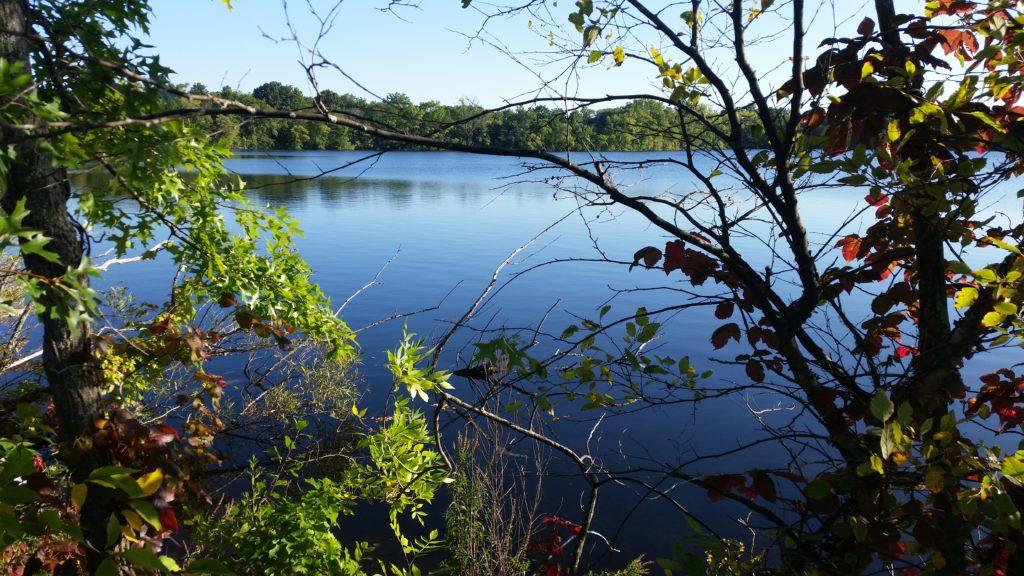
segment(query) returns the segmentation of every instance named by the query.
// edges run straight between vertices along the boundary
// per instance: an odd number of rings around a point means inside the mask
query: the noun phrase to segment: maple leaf
[[[672,241],[666,243],[664,255],[665,259],[664,266],[664,271],[667,274],[676,269],[683,269],[686,262],[686,256],[685,249],[681,241]]]

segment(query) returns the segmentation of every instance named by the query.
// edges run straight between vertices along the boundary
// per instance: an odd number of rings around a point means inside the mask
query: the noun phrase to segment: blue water
[[[609,319],[629,314],[639,306],[655,309],[684,301],[684,294],[667,290],[615,293],[634,288],[685,287],[678,272],[667,278],[661,270],[633,270],[616,263],[574,261],[543,265],[517,277],[517,273],[552,260],[606,258],[628,261],[640,246],[664,246],[666,234],[625,209],[589,207],[581,211],[571,190],[558,191],[540,180],[554,173],[525,171],[521,160],[432,152],[395,152],[335,170],[370,155],[360,152],[279,153],[238,156],[226,166],[248,180],[253,203],[284,207],[301,222],[306,235],[295,241],[325,292],[338,305],[365,284],[390,260],[377,285],[363,292],[346,307],[342,318],[357,330],[389,316],[434,307],[439,308],[359,332],[365,405],[378,410],[392,385],[384,364],[386,350],[395,346],[406,322],[410,330],[429,338],[440,337],[477,297],[497,267],[510,253],[559,220],[510,262],[500,275],[497,292],[447,349],[443,365],[462,367],[475,329],[534,326],[544,318],[544,329],[557,335],[576,315],[594,318],[603,303],[613,304]],[[697,455],[724,451],[766,435],[749,409],[781,408],[760,416],[773,425],[793,418],[790,401],[753,390],[746,395],[659,408],[604,419],[590,441],[590,448],[609,467],[620,471],[682,461]],[[687,529],[681,514],[663,502],[636,494],[638,487],[611,485],[604,489],[598,505],[595,529],[613,540],[617,553],[598,543],[594,551],[603,563],[619,564],[642,552],[649,558],[665,555]],[[735,344],[715,355],[709,340],[710,332],[721,323],[705,308],[668,317],[665,332],[655,343],[660,353],[677,357],[688,355],[699,369],[713,369],[712,386],[749,382],[741,368],[715,362],[745,351]],[[803,195],[805,224],[816,242],[833,244],[830,234],[864,204],[863,191],[828,189]],[[163,302],[173,274],[164,260],[112,269],[103,284],[125,283],[142,299]],[[613,174],[632,194],[686,193],[697,186],[681,169],[660,166]],[[722,530],[743,535],[734,520],[742,511],[724,504],[711,505],[701,490],[665,483],[680,503]],[[686,469],[691,473],[777,468],[786,456],[768,446]],[[541,510],[578,521],[582,515],[579,483],[551,478]],[[582,450],[598,415],[560,408],[552,432],[572,447]],[[775,234],[756,226],[735,242],[758,269],[769,264],[781,271],[787,263],[772,258],[770,247]],[[547,470],[555,475],[575,471],[569,464],[554,457]],[[1006,199],[992,198],[995,207],[1020,210],[1009,192]],[[610,154],[619,161],[642,160],[652,154]],[[472,398],[464,380],[454,379],[456,392]],[[845,231],[863,230],[863,221],[855,218]],[[836,250],[827,250],[822,263],[840,257]],[[747,202],[737,190],[737,203]]]

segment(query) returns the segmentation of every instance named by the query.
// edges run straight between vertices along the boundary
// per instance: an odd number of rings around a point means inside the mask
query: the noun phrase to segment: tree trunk
[[[102,417],[104,410],[101,378],[90,357],[90,327],[83,321],[72,331],[66,319],[40,316],[43,332],[43,365],[59,426],[60,454],[69,466],[73,481],[82,482],[94,468],[110,463],[109,456],[91,448],[91,443],[82,439],[89,437],[95,419]],[[50,155],[29,141],[17,146],[17,155],[8,172],[6,191],[0,202],[0,207],[9,213],[19,200],[24,199],[29,213],[23,222],[27,227],[37,230],[50,239],[45,248],[57,254],[59,261],[51,262],[33,254],[22,254],[27,272],[43,278],[60,278],[69,267],[77,267],[83,259],[83,243],[66,206],[71,193],[66,171],[53,167]],[[28,66],[32,56],[30,43],[24,34],[31,29],[26,3],[22,0],[0,0],[0,56],[11,62],[19,61]],[[93,565],[106,545],[105,526],[110,513],[109,499],[92,485],[81,515],[81,525],[90,546],[90,564]]]

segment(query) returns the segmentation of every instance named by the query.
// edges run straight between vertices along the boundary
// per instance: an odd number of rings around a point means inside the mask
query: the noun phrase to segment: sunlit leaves
[[[397,350],[387,352],[387,364],[397,384],[403,385],[412,398],[419,398],[425,401],[429,400],[428,392],[454,388],[448,381],[449,375],[445,371],[435,370],[429,366],[417,366],[431,355],[432,349],[427,348],[422,339],[417,339],[414,334],[406,332]]]

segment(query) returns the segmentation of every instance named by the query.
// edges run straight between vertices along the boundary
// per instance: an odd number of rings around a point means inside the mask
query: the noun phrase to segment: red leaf
[[[902,345],[896,348],[895,354],[900,360],[910,355],[917,355],[917,348],[910,346]]]
[[[764,381],[765,377],[765,372],[764,365],[759,361],[755,359],[749,359],[746,365],[746,374],[754,381],[759,383]]]
[[[738,342],[740,341],[740,329],[737,323],[730,323],[722,326],[715,330],[712,336],[711,341],[715,349],[721,349],[727,344],[729,339],[731,338]]]
[[[708,484],[707,493],[709,498],[712,502],[716,502],[724,498],[725,495],[733,492],[746,486],[745,476],[738,474],[722,474],[706,477],[704,481]]]
[[[857,33],[863,36],[870,36],[874,32],[875,26],[875,22],[869,17],[865,17],[862,21],[857,28]]]
[[[933,13],[935,15],[947,15],[968,14],[972,12],[976,9],[977,5],[974,1],[952,0],[938,0],[938,6]]]
[[[807,130],[809,131],[813,130],[823,122],[826,116],[825,114],[825,110],[819,107],[815,107],[805,113],[804,114],[801,120],[805,125]]]
[[[860,250],[861,244],[861,239],[855,234],[851,234],[838,241],[835,247],[841,247],[843,258],[848,262],[852,261],[856,259]]]
[[[718,304],[715,311],[715,317],[722,320],[727,319],[732,316],[734,310],[734,306],[733,302],[729,301],[723,301]]]
[[[683,243],[677,240],[666,243],[664,255],[665,259],[664,264],[664,270],[667,274],[676,269],[681,269],[685,266],[686,260],[686,256]]]
[[[158,510],[158,515],[161,527],[165,530],[174,533],[178,531],[179,526],[174,512],[172,508],[169,507]]]
[[[777,498],[775,483],[767,473],[763,471],[751,472],[751,487],[756,494],[769,502],[775,502]]]
[[[979,46],[976,37],[971,33],[963,30],[945,29],[938,32],[942,39],[943,50],[947,55],[954,52],[958,52],[965,56],[969,56],[978,50]]]
[[[880,192],[878,193],[870,193],[865,196],[865,201],[872,206],[877,207],[886,204],[888,201],[888,196]]]

